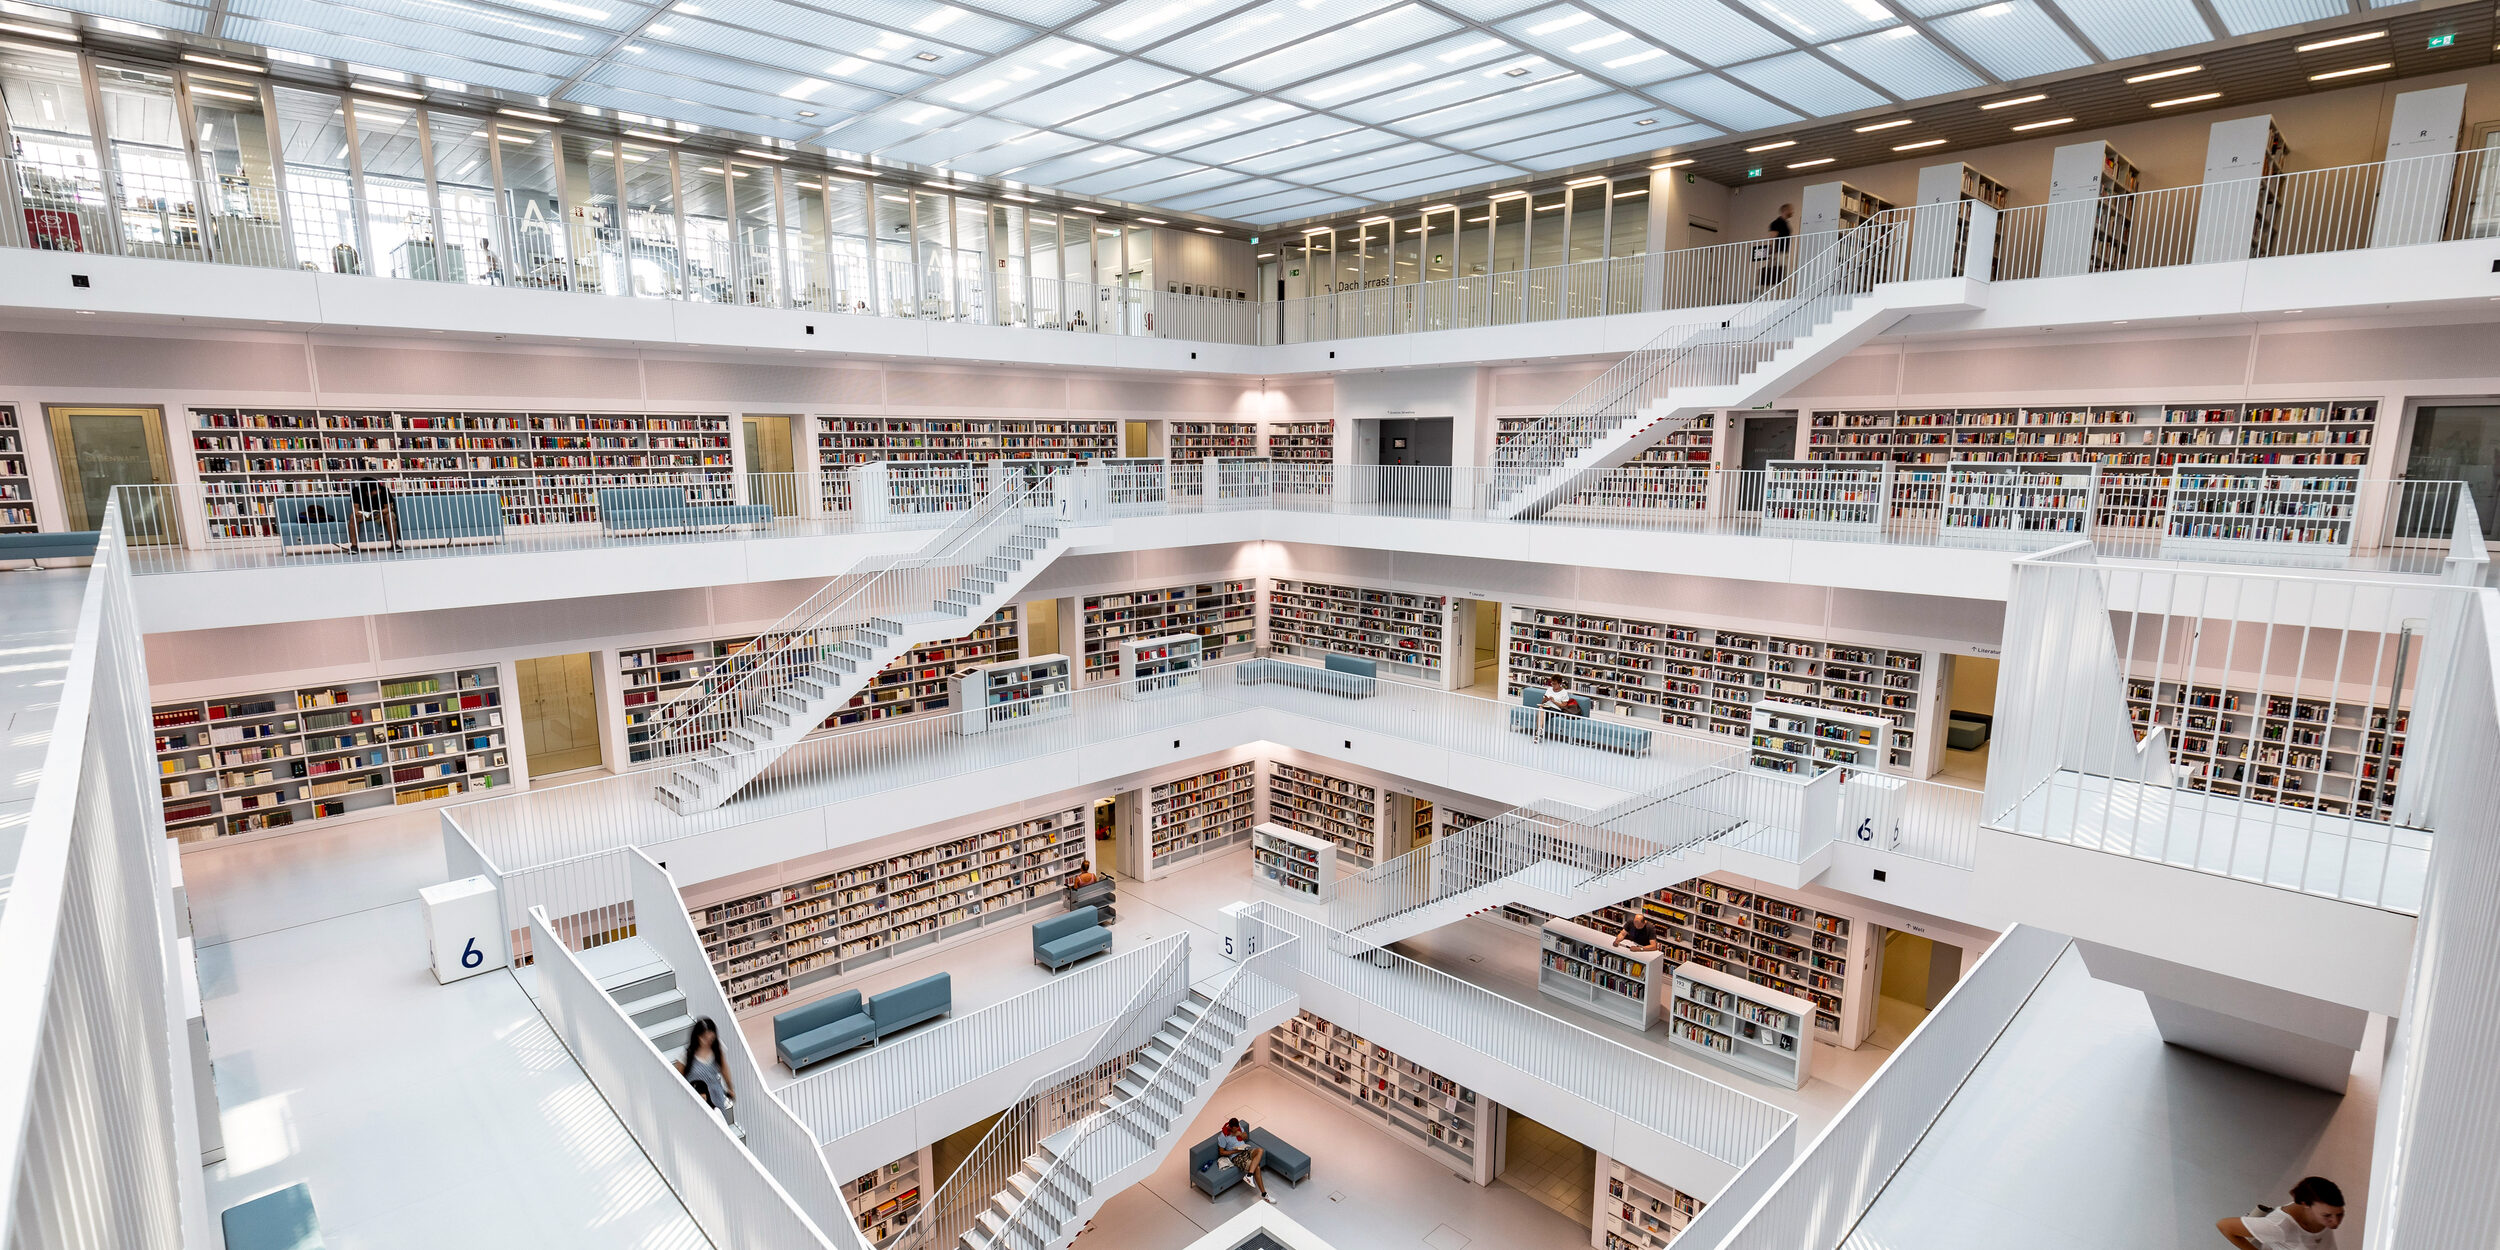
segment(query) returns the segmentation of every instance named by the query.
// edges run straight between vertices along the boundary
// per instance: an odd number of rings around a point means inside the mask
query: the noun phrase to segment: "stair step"
[[[627,999],[612,994],[629,1018],[639,1027],[686,1016],[687,997],[683,991],[674,986],[673,971],[669,976],[670,988],[650,993],[643,997]]]
[[[681,1013],[675,1017],[642,1026],[640,1030],[665,1057],[682,1051],[693,1026],[693,1018]]]

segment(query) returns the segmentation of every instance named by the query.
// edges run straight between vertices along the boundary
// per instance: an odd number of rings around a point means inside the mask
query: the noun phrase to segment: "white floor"
[[[2339,1182],[2350,1212],[2337,1238],[2344,1247],[2361,1246],[2385,1020],[2373,1021],[2347,1094],[2331,1094],[2162,1043],[2141,993],[2093,980],[2071,950],[2016,1018],[1848,1239],[1843,1250],[2173,1250],[2205,1250],[2222,1244],[2212,1223],[2258,1204],[2281,1205],[2293,1181],[2315,1173]]]
[[[228,1158],[206,1172],[212,1211],[291,1183],[309,1181],[325,1242],[333,1250],[434,1250],[468,1248],[699,1250],[709,1244],[507,971],[440,987],[427,972],[423,926],[413,891],[445,874],[430,810],[197,852],[182,861],[194,908],[199,968]]]
[[[4,908],[52,730],[88,576],[83,568],[59,570],[0,572],[0,908]]]

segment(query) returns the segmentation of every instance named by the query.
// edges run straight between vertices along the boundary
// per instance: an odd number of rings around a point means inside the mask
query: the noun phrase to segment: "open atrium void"
[[[2500,64],[2491,5],[2336,0],[247,0],[0,1],[0,1013],[0,1250],[1877,1250],[2490,1248],[2500,1220],[2500,815]]]

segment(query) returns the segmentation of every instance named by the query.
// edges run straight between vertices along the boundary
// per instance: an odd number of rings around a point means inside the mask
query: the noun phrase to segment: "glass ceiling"
[[[2347,0],[1735,0],[904,0],[684,0],[661,6],[625,0],[205,0],[83,0],[62,7],[301,54],[1039,186],[1252,222],[1280,221],[1869,109],[2347,14]]]

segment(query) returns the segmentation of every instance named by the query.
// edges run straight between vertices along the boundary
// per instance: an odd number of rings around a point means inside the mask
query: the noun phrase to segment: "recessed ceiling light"
[[[1643,118],[1635,121],[1634,125],[1637,127],[1645,127],[1657,124],[1657,119],[1653,118]]]
[[[1748,147],[1744,150],[1748,153],[1759,153],[1794,146],[1797,141],[1791,140],[1783,140],[1770,143]]]
[[[1667,170],[1693,164],[1697,158],[1681,158],[1649,166],[1653,170]]]
[[[1837,158],[1825,157],[1787,164],[1787,168],[1791,170],[1809,168],[1832,163]]]
[[[2206,101],[2221,98],[2221,92],[2208,92],[2200,94],[2154,102],[2148,106],[2154,109],[2160,109]]]
[[[2298,45],[2294,51],[2302,53],[2365,42],[2385,37],[2388,32],[2381,30],[2356,34]]]
[[[562,120],[558,116],[511,108],[498,108],[498,115],[553,124],[558,123]]]
[[[1882,122],[1856,127],[1854,132],[1864,134],[1909,125],[1915,119],[1907,118],[1900,118]]]
[[[1525,66],[1517,66],[1503,71],[1503,76],[1515,78],[1526,75],[1531,71]]]
[[[264,74],[268,71],[262,66],[197,54],[184,53],[182,59],[188,62],[250,73]]]
[[[2393,67],[2391,62],[2383,62],[2375,64],[2310,75],[2310,81],[2320,81],[2336,79],[2387,70]]]
[[[915,54],[915,59],[922,62],[934,62],[940,59],[939,54],[931,53],[926,51]]]
[[[2129,84],[2135,84],[2181,76],[2202,71],[2203,66],[2198,64],[2145,73],[2128,77],[2124,81]]]
[[[1159,225],[1168,224],[1167,220],[1141,216],[1137,220],[1142,223],[1146,224]]]
[[[1200,226],[1195,228],[1197,232],[1221,236],[1224,232],[1218,229]]]
[[[1895,146],[1891,149],[1896,152],[1903,152],[1923,149],[1944,144],[1947,140],[1943,138],[1935,138]]]
[[[735,150],[737,154],[779,162],[789,159],[788,155],[753,149],[739,148]]]
[[[818,116],[817,112],[809,110],[799,110],[796,115],[801,118],[814,118]]]
[[[78,315],[97,315],[93,310],[75,310]]]
[[[1992,110],[2045,100],[2047,97],[2045,93],[2035,93],[2026,95],[1988,102],[1979,106],[1981,110]]]
[[[377,85],[359,81],[352,81],[350,86],[352,90],[383,95],[413,101],[420,101],[425,98],[422,94],[393,87]]]
[[[683,137],[643,129],[629,128],[624,131],[626,135],[639,138],[676,144],[684,142]]]
[[[2014,126],[2012,130],[2019,132],[2053,127],[2073,123],[2076,119],[2072,116],[2032,122]]]

